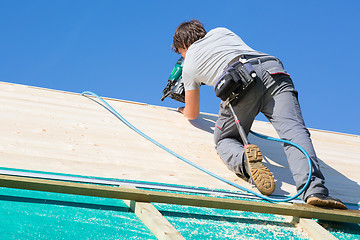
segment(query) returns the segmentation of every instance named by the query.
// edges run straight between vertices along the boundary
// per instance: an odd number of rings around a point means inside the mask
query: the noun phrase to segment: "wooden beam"
[[[204,196],[178,194],[174,193],[152,191],[136,189],[131,189],[124,187],[115,187],[86,184],[48,180],[43,180],[32,178],[19,177],[0,175],[0,186],[3,187],[32,190],[41,191],[89,196],[110,198],[132,200],[143,202],[153,202],[204,207],[254,212],[294,216],[304,218],[313,218],[332,221],[356,223],[360,223],[360,211],[354,210],[327,209],[306,205],[294,205],[276,204],[264,202],[257,202],[234,199],[228,199]]]
[[[144,202],[138,202],[131,200],[123,200],[124,202],[137,216],[159,240],[183,240],[185,239],[175,228],[155,207],[155,206],[150,203]],[[130,186],[125,186],[131,189],[136,189],[136,187]]]
[[[159,240],[183,240],[185,239],[157,209],[151,203],[141,202],[136,202],[132,200],[123,200],[149,229]]]
[[[293,223],[297,224],[303,228],[309,235],[311,238],[316,239],[332,240],[336,240],[338,239],[314,220],[313,219],[309,219],[294,217],[292,221]]]

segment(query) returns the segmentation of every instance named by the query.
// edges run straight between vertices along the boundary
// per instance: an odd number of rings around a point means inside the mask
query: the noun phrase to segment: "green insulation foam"
[[[127,206],[122,200],[100,198],[81,196],[14,189],[0,188],[0,225],[1,239],[157,239]]]
[[[322,220],[318,220],[318,223],[326,229],[337,238],[340,240],[349,240],[347,239],[356,240],[360,240],[360,224],[349,223],[335,222],[326,221]]]
[[[0,199],[1,209],[0,230],[4,239],[157,239],[128,207],[121,200],[53,193],[14,189],[0,188]],[[304,233],[289,223],[285,222],[284,217],[268,214],[264,214],[236,211],[164,204],[153,204],[172,225],[187,239],[308,239]]]
[[[158,209],[168,220],[182,235],[186,239],[220,239],[224,240],[237,239],[282,239],[286,240],[291,239],[310,239],[307,235],[290,223],[286,222],[284,217],[275,215],[236,211],[228,210],[203,208],[186,206],[180,206],[165,204],[155,204]]]

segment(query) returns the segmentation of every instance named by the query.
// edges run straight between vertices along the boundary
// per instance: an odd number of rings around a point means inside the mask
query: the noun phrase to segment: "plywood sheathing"
[[[0,112],[1,116],[0,157],[1,167],[15,168],[33,170],[92,176],[149,181],[234,190],[235,188],[223,183],[192,167],[161,149],[137,134],[98,104],[78,94],[6,83],[0,83]],[[212,133],[216,119],[215,115],[202,113],[197,120],[188,121],[173,109],[169,108],[107,98],[108,103],[133,125],[158,142],[189,160],[225,178],[250,189],[256,190],[228,170],[215,152]],[[360,164],[360,136],[351,135],[315,130],[311,130],[312,138],[331,194],[346,202],[359,203],[360,197],[360,178],[358,172]],[[277,186],[274,194],[295,195],[295,187],[280,143],[274,143],[250,136],[250,141],[259,146],[265,158],[265,163],[274,174]],[[253,131],[272,136],[278,137],[269,123],[256,121],[252,127]]]

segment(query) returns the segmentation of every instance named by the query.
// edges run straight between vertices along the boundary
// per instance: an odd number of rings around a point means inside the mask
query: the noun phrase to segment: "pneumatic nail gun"
[[[162,101],[168,96],[173,99],[180,102],[185,102],[185,91],[184,86],[182,80],[182,71],[184,58],[182,57],[176,62],[175,66],[168,79],[168,83],[166,87],[165,87],[163,91],[163,95],[160,100]]]

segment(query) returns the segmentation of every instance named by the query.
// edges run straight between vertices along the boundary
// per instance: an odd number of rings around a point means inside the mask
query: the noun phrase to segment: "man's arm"
[[[178,108],[178,111],[184,114],[184,116],[190,120],[193,120],[197,118],[199,114],[200,96],[200,90],[199,88],[194,90],[189,90],[185,92],[185,107],[182,107]]]

